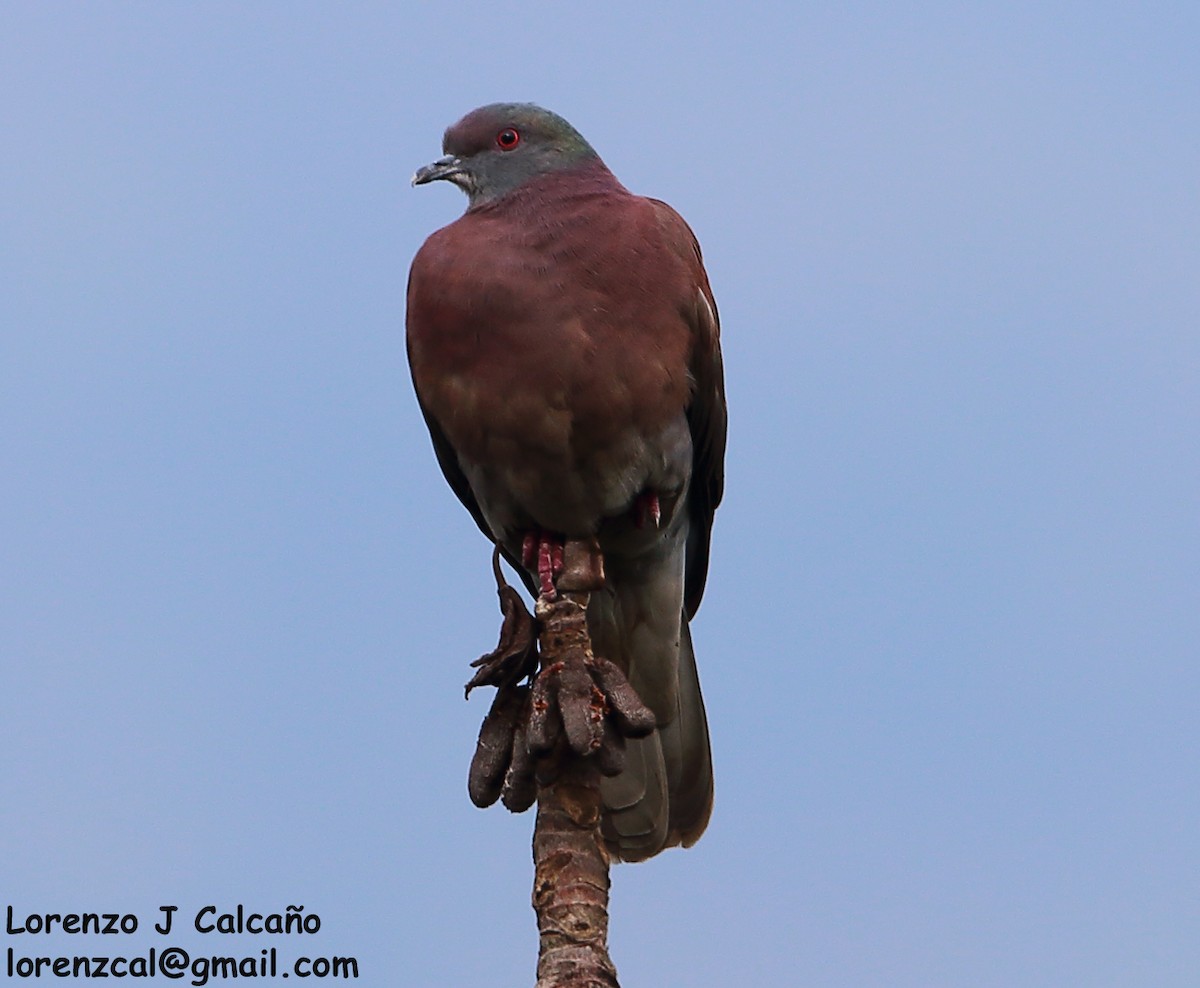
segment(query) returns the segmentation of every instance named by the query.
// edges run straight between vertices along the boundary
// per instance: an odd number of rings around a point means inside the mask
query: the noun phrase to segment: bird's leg
[[[525,566],[538,574],[540,594],[552,600],[556,597],[555,580],[563,569],[564,539],[547,531],[536,529],[524,535],[522,546],[522,560]]]
[[[661,514],[661,508],[658,493],[647,488],[636,498],[632,511],[635,525],[639,529],[643,529],[652,524],[656,529],[660,526]]]

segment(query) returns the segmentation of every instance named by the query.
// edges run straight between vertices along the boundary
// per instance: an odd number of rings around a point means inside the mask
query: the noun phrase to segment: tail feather
[[[602,832],[611,853],[625,861],[643,860],[672,845],[691,846],[702,835],[712,811],[713,779],[707,724],[688,624],[682,619],[678,658],[678,682],[676,711],[651,737],[627,742],[625,769],[617,776],[603,780],[601,789],[604,806]]]
[[[669,798],[667,776],[659,737],[657,733],[645,738],[628,740],[626,750],[626,766],[618,776],[602,779],[601,790],[603,803],[602,832],[611,853],[622,860],[637,861],[651,857],[666,845],[669,825]]]
[[[679,712],[674,721],[660,728],[661,744],[667,773],[669,800],[668,846],[678,843],[688,848],[698,840],[706,828],[712,811],[714,784],[707,721],[688,624],[683,621],[679,661]]]

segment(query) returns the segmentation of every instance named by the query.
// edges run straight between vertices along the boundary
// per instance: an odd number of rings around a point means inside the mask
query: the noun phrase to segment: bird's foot
[[[536,570],[538,575],[540,594],[551,600],[556,598],[555,580],[564,568],[564,538],[543,530],[532,530],[524,536],[522,544],[522,563],[531,570]]]
[[[507,584],[500,568],[498,547],[493,553],[493,567],[503,620],[497,647],[470,664],[477,670],[464,689],[468,698],[472,689],[482,685],[492,685],[504,690],[513,686],[524,678],[533,676],[537,670],[537,623],[526,608],[519,592]]]
[[[469,794],[477,806],[489,806],[499,798],[513,813],[525,810],[536,800],[538,785],[551,783],[571,759],[594,758],[603,775],[616,775],[624,768],[626,739],[649,736],[656,728],[656,717],[638,696],[619,666],[592,653],[586,627],[586,606],[568,590],[557,600],[539,599],[537,611],[543,665],[532,685],[502,685],[482,727],[469,775]],[[579,541],[568,546],[568,570],[583,583],[603,580],[597,546]]]
[[[585,657],[568,653],[564,658],[544,666],[532,686],[526,743],[535,761],[538,782],[550,782],[560,771],[563,758],[595,757],[602,773],[610,776],[619,774],[624,768],[626,739],[649,736],[657,726],[654,714],[642,702],[619,667],[607,659],[589,654]]]
[[[591,656],[581,661],[569,658],[551,663],[542,669],[533,684],[501,687],[481,728],[468,779],[468,792],[474,804],[484,809],[499,800],[513,813],[525,811],[536,801],[538,786],[554,782],[570,758],[595,758],[602,775],[615,776],[624,769],[626,739],[646,737],[657,728],[653,712],[644,705],[620,669],[607,659]]]

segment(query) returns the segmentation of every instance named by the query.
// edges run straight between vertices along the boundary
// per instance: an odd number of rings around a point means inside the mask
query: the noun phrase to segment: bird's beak
[[[456,184],[460,184],[464,175],[461,165],[461,159],[453,155],[445,155],[432,163],[417,170],[410,183],[414,186],[425,184],[439,180],[451,180]]]

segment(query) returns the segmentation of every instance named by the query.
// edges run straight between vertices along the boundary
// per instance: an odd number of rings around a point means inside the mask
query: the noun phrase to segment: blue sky
[[[709,588],[694,630],[718,773],[716,815],[700,845],[614,871],[612,951],[626,985],[1191,986],[1200,967],[1198,739],[1200,252],[1200,15],[1193,4],[611,4],[590,11],[568,4],[16,4],[0,11],[0,322],[0,663],[3,669],[0,904],[25,912],[134,911],[143,930],[121,938],[4,936],[18,954],[145,952],[158,905],[307,909],[323,926],[307,941],[180,936],[196,952],[356,955],[363,984],[532,983],[535,954],[528,816],[472,808],[464,778],[487,698],[461,699],[469,661],[494,644],[498,623],[486,545],[439,475],[410,387],[402,342],[407,265],[423,238],[461,213],[463,197],[449,186],[409,189],[412,170],[439,155],[442,129],[481,102],[533,99],[571,119],[630,188],[671,201],[697,230],[721,311],[730,413],[727,497],[717,517]]]

